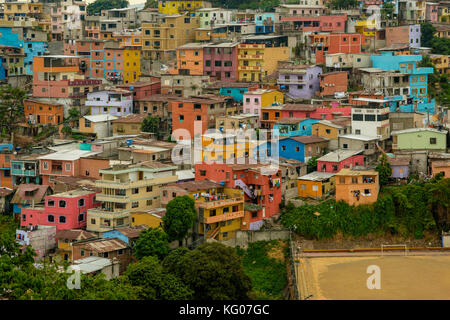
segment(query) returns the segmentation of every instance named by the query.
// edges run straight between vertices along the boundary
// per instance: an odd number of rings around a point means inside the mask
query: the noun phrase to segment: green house
[[[440,131],[436,129],[430,128],[414,128],[398,131],[394,131],[390,134],[393,136],[393,151],[410,150],[433,150],[446,151],[447,145],[447,131]]]

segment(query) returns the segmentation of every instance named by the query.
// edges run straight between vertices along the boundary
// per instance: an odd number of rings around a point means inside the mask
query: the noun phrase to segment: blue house
[[[274,125],[274,129],[279,129],[279,135],[283,137],[288,137],[303,136],[312,135],[312,125],[320,121],[319,119],[313,119],[291,118],[282,118]]]
[[[6,71],[3,65],[4,62],[2,57],[0,57],[0,80],[5,80],[6,76]]]
[[[128,244],[128,245],[133,246],[138,237],[141,232],[148,228],[147,226],[143,225],[138,225],[140,226],[128,227],[124,227],[105,232],[102,234],[102,238],[117,238],[123,241]]]
[[[255,33],[258,34],[262,34],[273,33],[274,31],[275,13],[256,13],[255,16],[255,26],[256,24]]]
[[[328,147],[329,141],[323,138],[310,135],[312,136],[281,137],[278,142],[277,146],[279,150],[278,157],[288,159],[292,159],[297,160],[303,162],[307,162],[311,157],[324,155],[325,151]],[[267,154],[268,158],[276,155],[272,155],[271,148],[271,142],[267,142],[261,145],[260,145],[258,150],[259,154],[262,159],[267,159],[260,155],[262,154]]]
[[[392,51],[382,52],[381,55],[371,55],[372,67],[384,70],[398,73],[401,76],[408,76],[409,80],[409,84],[408,93],[405,100],[403,96],[399,95],[391,96],[386,96],[385,99],[389,101],[390,112],[414,112],[414,111],[434,114],[435,110],[435,99],[428,99],[428,77],[435,71],[430,67],[419,67],[418,64],[422,59],[422,55],[396,55]]]
[[[244,93],[249,91],[249,88],[247,87],[241,86],[243,87],[233,87],[229,86],[231,87],[222,87],[220,90],[220,95],[230,96],[232,97],[234,101],[242,103],[243,101],[243,95]]]

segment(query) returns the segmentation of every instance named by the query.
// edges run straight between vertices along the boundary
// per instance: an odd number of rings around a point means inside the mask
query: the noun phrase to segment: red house
[[[46,196],[45,201],[43,206],[38,206],[22,208],[21,213],[21,227],[27,227],[39,225],[56,226],[56,230],[75,229],[81,229],[86,227],[87,210],[96,207],[100,205],[100,203],[95,201],[96,192],[79,189],[62,193]]]
[[[206,164],[202,163],[195,166],[195,180],[210,180],[231,188],[240,188],[244,191],[245,197],[245,214],[244,219],[245,226],[251,230],[257,230],[263,223],[263,218],[269,218],[279,212],[279,205],[281,201],[281,170],[277,169],[275,173],[265,172],[270,166],[262,164]]]
[[[129,90],[133,92],[133,101],[143,99],[151,96],[157,94],[161,94],[161,82],[160,78],[156,77],[151,77],[151,81],[141,81],[115,86],[118,88]]]
[[[363,34],[355,33],[329,33],[327,34],[321,33],[317,34],[309,34],[310,42],[308,46],[308,50],[312,61],[316,60],[315,61],[316,64],[324,64],[326,54],[345,53],[360,53],[364,38]]]
[[[352,168],[356,166],[364,166],[364,157],[362,154],[363,150],[336,150],[336,151],[328,153],[317,160],[317,171],[322,172],[335,173],[339,172],[342,168]]]

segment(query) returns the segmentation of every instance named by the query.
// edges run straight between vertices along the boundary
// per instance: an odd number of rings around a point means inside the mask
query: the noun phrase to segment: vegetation
[[[450,55],[450,38],[440,38],[435,36],[436,28],[432,24],[428,22],[421,23],[421,45],[424,47],[428,47],[432,48],[432,53],[437,54]]]
[[[357,8],[358,4],[358,1],[356,0],[333,0],[329,2],[327,2],[327,6],[328,6],[332,9],[352,9]]]
[[[97,0],[87,6],[87,11],[88,15],[99,15],[101,12],[101,10],[118,9],[122,8],[126,8],[129,4],[128,0]]]
[[[380,158],[377,166],[375,170],[379,173],[379,177],[380,185],[383,186],[387,184],[392,174],[392,169],[387,157],[384,153]]]
[[[183,300],[192,299],[193,291],[186,286],[178,277],[164,270],[157,258],[150,256],[142,258],[142,260],[129,266],[124,274],[125,281],[130,283],[133,287],[137,289],[139,299],[150,300]]]
[[[157,133],[159,130],[160,122],[160,118],[149,115],[148,117],[143,120],[141,127],[141,131],[146,132]]]
[[[11,135],[16,127],[17,123],[21,121],[24,115],[24,108],[23,101],[26,97],[27,92],[19,88],[13,88],[8,85],[2,85],[0,88],[0,130],[6,134]]]
[[[310,158],[307,163],[307,173],[311,173],[312,172],[317,171],[317,159],[320,157],[316,156],[314,156]]]
[[[135,255],[136,258],[141,259],[148,256],[152,256],[156,257],[161,260],[168,254],[170,250],[169,245],[169,239],[168,235],[158,228],[150,228],[141,232],[138,239],[134,245]]]
[[[383,194],[379,196],[377,202],[371,205],[351,206],[344,202],[337,202],[333,200],[325,201],[317,205],[303,205],[297,208],[290,204],[282,213],[281,220],[283,225],[288,228],[293,227],[297,233],[306,237],[316,239],[322,239],[331,238],[340,232],[345,236],[359,237],[371,234],[380,235],[388,233],[405,237],[413,236],[417,238],[422,238],[425,231],[435,232],[449,229],[450,227],[445,217],[450,204],[450,179],[433,179],[433,181],[399,186],[386,187]],[[316,215],[317,211],[321,215]]]
[[[250,278],[252,282],[253,290],[251,294],[252,298],[259,300],[262,299],[284,299],[283,292],[284,289],[287,285],[287,280],[286,265],[284,261],[285,257],[284,247],[282,246],[283,242],[273,241],[268,242],[262,241],[250,243],[248,248],[245,250],[238,248],[237,250],[243,261],[243,265],[245,272]],[[271,257],[271,253],[278,253],[278,257]]]
[[[280,0],[255,0],[244,2],[237,0],[214,0],[210,3],[212,3],[212,7],[219,7],[229,9],[250,9],[254,10],[259,9],[263,12],[274,12],[276,7],[280,4]]]
[[[435,98],[440,105],[446,106],[450,106],[450,85],[448,75],[439,73],[433,64],[431,58],[427,55],[422,58],[419,64],[420,67],[431,67],[434,69],[434,73],[429,76],[428,87],[428,92],[430,96]]]
[[[158,1],[152,0],[147,0],[145,4],[144,9],[151,8],[158,8]]]
[[[228,247],[219,243],[216,242],[212,243],[205,243],[191,251],[184,249],[172,251],[164,261],[163,266],[181,279],[183,283],[189,286],[194,292],[194,299],[207,300],[244,300],[248,299],[252,286],[250,278],[245,274],[241,259],[234,248]]]
[[[395,6],[394,8],[394,4],[387,2],[385,2],[382,7],[381,9],[381,13],[382,17],[388,18],[392,18],[394,12]]]
[[[163,218],[163,227],[168,236],[170,241],[178,240],[180,242],[187,237],[189,230],[193,227],[196,217],[195,203],[193,199],[186,195],[186,196],[177,197],[172,200],[167,204],[166,209],[166,213]]]

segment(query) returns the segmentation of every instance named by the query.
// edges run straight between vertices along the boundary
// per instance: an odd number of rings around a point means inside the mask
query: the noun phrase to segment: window
[[[152,192],[152,186],[147,186],[146,189],[147,192]]]
[[[52,207],[56,206],[55,205],[55,203],[53,199],[48,199],[47,202],[47,206]]]
[[[299,146],[295,147],[295,151],[297,152],[301,149],[298,147]]]
[[[206,170],[200,170],[200,176],[206,176]]]
[[[80,255],[83,256],[85,256],[85,252],[84,249],[81,249]]]
[[[339,179],[339,183],[341,184],[345,184],[345,178],[344,177],[340,177]]]
[[[48,215],[47,217],[47,221],[50,222],[54,222],[55,220],[53,215]]]
[[[139,188],[133,188],[132,190],[132,194],[138,194],[139,192]]]
[[[91,219],[91,224],[96,224],[96,219]]]
[[[65,168],[66,171],[71,171],[71,164],[70,163],[66,163]]]
[[[375,115],[371,115],[367,114],[365,116],[365,121],[375,121]]]
[[[430,138],[430,144],[436,144],[437,142],[436,138]]]
[[[139,206],[139,202],[133,202],[132,204],[132,208],[137,208]]]
[[[84,213],[80,213],[78,217],[78,222],[80,222],[84,221],[85,216]]]
[[[286,151],[286,146],[284,145],[282,145],[281,148],[283,151]]]
[[[357,184],[358,182],[358,178],[356,177],[352,177],[352,184]]]
[[[85,206],[85,199],[79,199],[78,202],[78,207],[82,207]]]
[[[147,206],[151,206],[153,204],[153,200],[147,200],[146,203]]]
[[[358,121],[363,121],[363,114],[353,114],[353,120]]]
[[[49,162],[45,161],[43,163],[43,168],[46,170],[48,170],[48,163]]]
[[[118,251],[118,255],[122,255],[123,253],[123,249],[119,249]]]
[[[66,201],[64,200],[60,200],[59,203],[59,207],[61,208],[65,208],[66,206]]]
[[[66,217],[64,216],[60,216],[59,219],[59,223],[66,223]]]
[[[361,130],[357,129],[355,130],[355,134],[359,134],[357,135],[361,134]]]

